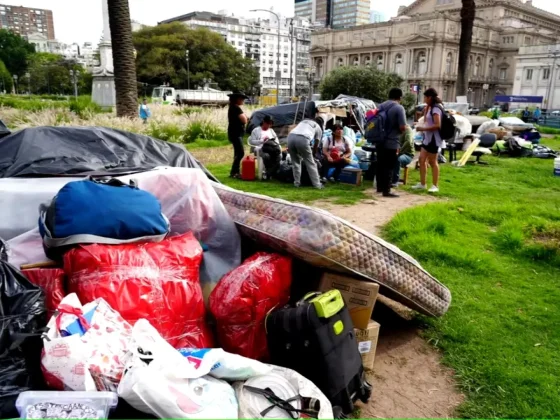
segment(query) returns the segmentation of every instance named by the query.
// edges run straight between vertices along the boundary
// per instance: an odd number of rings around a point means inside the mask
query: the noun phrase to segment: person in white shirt
[[[289,135],[287,141],[288,145],[288,149],[291,159],[295,186],[299,188],[301,180],[301,164],[304,163],[313,187],[321,190],[323,186],[320,181],[317,165],[314,159],[318,147],[323,135],[324,119],[318,116],[315,120],[309,119],[304,120],[295,127]]]
[[[253,130],[249,139],[249,144],[252,146],[261,146],[269,140],[277,140],[277,136],[272,128],[273,124],[273,120],[270,116],[266,115],[263,119],[260,126],[255,128]]]
[[[331,183],[337,181],[343,169],[350,161],[352,150],[351,141],[343,135],[343,126],[340,124],[336,124],[333,129],[333,135],[328,137],[323,140],[323,163],[322,167],[323,175],[323,180],[326,181],[330,169],[335,168],[333,175],[330,179]]]

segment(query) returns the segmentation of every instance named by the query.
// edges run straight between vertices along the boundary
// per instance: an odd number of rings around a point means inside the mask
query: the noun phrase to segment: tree
[[[461,33],[459,47],[458,70],[457,90],[456,92],[457,96],[467,96],[468,90],[468,80],[469,76],[468,71],[469,63],[468,63],[472,45],[473,27],[476,13],[475,0],[462,0],[461,17]]]
[[[0,92],[6,91],[8,93],[12,91],[13,82],[12,81],[12,77],[8,70],[7,69],[3,61],[0,61]]]
[[[336,98],[339,94],[343,94],[361,97],[377,102],[387,101],[389,90],[394,87],[400,87],[404,81],[399,75],[392,73],[386,73],[378,70],[372,67],[339,67],[328,73],[321,83],[319,89],[321,93],[321,97],[327,100]]]
[[[111,33],[114,67],[116,102],[117,117],[135,117],[137,114],[138,100],[136,70],[129,5],[127,0],[108,0],[109,25]]]
[[[35,47],[20,36],[8,30],[0,29],[0,61],[4,62],[7,69],[12,75],[17,75],[20,77],[26,72],[28,56],[35,52]]]
[[[177,88],[186,88],[189,76],[187,72],[186,51],[189,50],[190,87],[203,86],[203,79],[210,79],[218,84],[219,88],[223,90],[241,90],[248,93],[259,84],[259,74],[252,61],[242,55],[224,40],[222,36],[205,28],[191,29],[180,23],[170,23],[140,30],[134,33],[134,44],[137,51],[137,71],[140,82],[155,86],[168,83]]]

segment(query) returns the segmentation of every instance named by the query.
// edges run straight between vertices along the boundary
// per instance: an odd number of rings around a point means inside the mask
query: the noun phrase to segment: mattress
[[[323,210],[268,197],[239,191],[220,184],[213,183],[214,188],[242,234],[262,245],[282,252],[286,252],[315,266],[375,282],[380,285],[380,293],[426,315],[438,317],[446,313],[451,302],[451,293],[447,288],[421,267],[419,263],[398,248],[375,236]]]

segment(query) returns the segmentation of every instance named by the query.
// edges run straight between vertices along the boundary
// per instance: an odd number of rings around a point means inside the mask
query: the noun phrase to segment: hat
[[[248,99],[248,96],[243,93],[244,92],[236,91],[238,92],[233,92],[227,95],[231,99],[235,99],[239,98]]]

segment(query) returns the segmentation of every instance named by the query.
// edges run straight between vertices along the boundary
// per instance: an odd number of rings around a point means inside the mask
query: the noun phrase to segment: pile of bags
[[[0,343],[0,402],[7,402],[3,418],[15,415],[15,401],[23,416],[69,416],[97,412],[105,418],[118,397],[140,412],[160,418],[246,418],[293,417],[331,418],[352,412],[355,400],[367,401],[372,389],[366,382],[351,320],[340,294],[315,295],[291,305],[292,259],[283,255],[259,252],[228,272],[207,289],[209,298],[206,307],[201,279],[204,264],[212,264],[200,232],[172,232],[171,223],[163,213],[158,198],[133,183],[89,179],[67,183],[49,205],[42,206],[38,220],[45,253],[60,266],[26,267],[23,274],[2,260],[2,332]],[[211,218],[196,213],[200,225],[212,230]],[[61,393],[40,393],[46,387]]]

